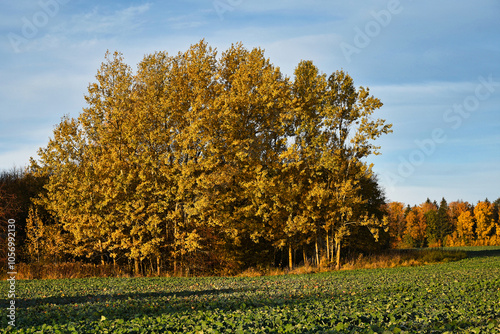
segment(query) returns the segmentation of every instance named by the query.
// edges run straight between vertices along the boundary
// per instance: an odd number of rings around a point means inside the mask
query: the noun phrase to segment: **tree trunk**
[[[104,265],[105,264],[103,252],[102,247],[102,242],[103,241],[99,240],[99,250],[101,254],[100,256],[101,260],[101,265]]]
[[[293,252],[292,251],[292,247],[290,243],[288,251],[289,259],[289,270],[292,270],[293,268],[293,260],[292,256]]]
[[[306,253],[306,250],[304,245],[302,250],[303,252],[303,258],[304,266],[307,266],[308,264]]]
[[[335,249],[335,248],[333,244],[334,237],[333,232],[332,230],[331,241],[331,253],[330,257],[333,262],[334,257]]]
[[[340,270],[341,266],[340,261],[341,241],[340,239],[336,239],[336,270]]]
[[[135,266],[134,270],[135,272],[134,271],[135,276],[139,276],[140,274],[140,263],[138,258],[135,258],[134,261],[134,266]]]
[[[329,235],[328,230],[326,234],[326,238],[327,254],[327,262],[330,262],[330,246]]]
[[[160,276],[160,256],[157,256],[157,275]]]
[[[320,266],[319,255],[318,239],[316,238],[315,246],[316,260],[316,266],[318,267]]]

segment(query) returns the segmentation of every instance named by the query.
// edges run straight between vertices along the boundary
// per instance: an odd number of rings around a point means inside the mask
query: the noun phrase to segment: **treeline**
[[[424,247],[500,245],[500,198],[493,202],[486,200],[480,201],[475,205],[462,201],[456,201],[449,203],[443,198],[439,204],[428,200],[418,206],[411,207],[399,202],[388,203],[385,210],[388,218],[391,246],[395,248]]]
[[[363,245],[373,248],[385,227],[382,208],[384,196],[365,158],[379,150],[372,142],[390,131],[390,125],[372,115],[383,104],[363,87],[356,88],[351,77],[341,70],[325,76],[311,61],[301,61],[296,68],[293,79],[285,76],[265,56],[261,49],[248,50],[238,43],[220,54],[202,41],[173,57],[164,52],[146,55],[134,73],[118,52],[107,55],[85,97],[87,106],[77,118],[64,117],[46,147],[40,149],[38,158],[33,159],[24,176],[36,180],[44,186],[33,195],[32,205],[22,212],[26,217],[24,250],[30,261],[54,261],[91,260],[119,265],[132,265],[136,273],[169,271],[175,273],[231,273],[250,266],[282,264],[290,267],[301,261],[339,263],[343,245]]]
[[[500,197],[492,203],[487,199],[474,205],[463,201],[456,201],[448,203],[444,198],[439,202],[428,200],[420,205],[411,207],[400,202],[390,202],[381,206],[379,211],[383,216],[387,231],[381,231],[378,242],[374,242],[373,236],[361,227],[352,227],[351,234],[345,241],[346,248],[353,251],[372,252],[387,248],[419,248],[424,247],[500,245]],[[33,176],[27,169],[16,168],[0,173],[0,217],[2,230],[0,236],[5,245],[7,219],[16,219],[18,247],[16,257],[18,262],[42,264],[60,264],[77,260],[88,263],[100,263],[103,257],[106,263],[114,262],[107,254],[95,253],[89,256],[79,257],[69,253],[60,252],[61,242],[67,241],[66,237],[61,238],[60,226],[54,222],[54,218],[48,214],[41,208],[33,205],[32,199],[42,192],[46,180]],[[287,259],[288,254],[266,241],[256,244],[249,242],[227,251],[233,255],[244,254],[251,260],[241,263],[231,263],[234,267],[226,268],[221,265],[208,268],[209,263],[189,263],[183,269],[198,267],[198,273],[235,273],[248,267],[271,263],[270,254]],[[296,263],[308,260],[315,264],[315,249],[310,245],[301,249],[295,248],[292,256]],[[325,241],[319,239],[319,251],[322,261],[326,261]],[[0,262],[6,264],[6,249],[2,246],[0,254]],[[119,266],[127,265],[128,258],[122,257],[117,260]],[[156,270],[143,266],[142,273],[150,273]],[[193,256],[192,260],[206,260],[206,256]],[[173,271],[171,267],[164,265],[162,271]],[[274,264],[279,265],[280,258]],[[265,253],[268,257],[260,257]]]

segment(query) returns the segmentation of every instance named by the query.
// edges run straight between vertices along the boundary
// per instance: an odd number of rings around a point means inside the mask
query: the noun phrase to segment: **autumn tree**
[[[462,212],[459,216],[457,222],[456,237],[454,238],[458,239],[459,243],[458,245],[471,245],[475,238],[475,234],[474,231],[475,227],[475,223],[473,215],[471,211],[467,210]]]
[[[427,240],[426,245],[437,245],[441,242],[440,240],[441,228],[440,223],[438,219],[438,208],[436,204],[427,199],[426,202],[422,203],[419,207],[419,219],[422,220],[422,224],[424,224],[427,226],[426,235]]]
[[[427,229],[427,224],[425,219],[424,210],[421,205],[420,207],[414,206],[409,211],[406,216],[406,234],[412,247],[424,247],[426,243]]]
[[[371,141],[390,131],[390,126],[381,119],[372,119],[373,112],[382,106],[380,100],[369,95],[369,90],[362,87],[356,89],[350,76],[342,71],[335,72],[325,81],[325,76],[320,74],[311,62],[303,62],[296,69],[294,87],[296,107],[294,111],[293,125],[295,142],[287,156],[303,174],[309,175],[310,191],[306,190],[310,214],[313,221],[308,223],[313,234],[317,235],[319,225],[323,229],[326,237],[327,253],[329,258],[330,240],[334,239],[337,268],[340,268],[340,252],[343,239],[350,234],[350,225],[363,224],[376,226],[377,224],[366,208],[367,198],[362,195],[361,179],[369,179],[372,175],[371,167],[362,160],[372,154],[378,154],[378,148]]]
[[[494,210],[495,208],[493,203],[491,203],[487,200],[478,202],[474,209],[474,218],[476,222],[476,234],[478,242],[482,244],[489,244],[491,237],[495,235],[495,227]]]
[[[384,134],[389,133],[392,125],[388,124],[382,119],[372,119],[372,113],[383,105],[379,99],[369,95],[369,90],[360,86],[358,91],[354,86],[352,78],[343,71],[337,71],[329,77],[325,113],[325,120],[323,124],[327,140],[326,153],[322,160],[323,164],[333,172],[328,183],[329,190],[333,192],[333,207],[327,212],[327,230],[331,225],[336,245],[337,269],[340,269],[340,258],[341,242],[349,233],[349,225],[356,224],[371,226],[379,225],[374,216],[370,216],[365,206],[368,200],[366,197],[360,196],[360,180],[364,178],[370,178],[372,174],[371,167],[362,160],[372,154],[378,155],[380,147],[374,145],[372,141]]]
[[[283,117],[290,104],[290,87],[289,80],[265,58],[263,50],[256,48],[249,51],[238,43],[222,54],[217,75],[220,84],[215,98],[215,108],[218,112],[217,123],[212,123],[210,152],[210,156],[218,160],[211,162],[213,172],[210,177],[217,185],[218,195],[210,197],[212,202],[217,201],[212,207],[216,209],[212,214],[214,223],[221,224],[222,230],[232,243],[237,245],[247,239],[261,245],[265,239],[277,244],[277,230],[271,227],[282,218],[269,213],[268,206],[270,197],[268,184],[272,184],[279,173],[280,164],[280,155],[285,148],[286,141]],[[214,182],[206,182],[206,194],[211,194]],[[214,118],[212,113],[207,115],[207,120]]]
[[[389,230],[391,241],[391,246],[395,248],[401,245],[403,241],[406,223],[405,218],[405,207],[404,203],[400,202],[391,202],[386,205],[386,209],[388,217],[389,223]]]
[[[276,194],[281,200],[274,205],[276,222],[282,222],[284,235],[279,238],[282,246],[288,245],[289,267],[292,267],[292,248],[300,245],[304,247],[313,241],[315,247],[315,255],[316,263],[319,264],[320,259],[318,242],[324,225],[320,208],[326,204],[324,196],[324,185],[327,172],[321,165],[322,149],[326,143],[321,127],[324,118],[322,114],[327,86],[326,75],[320,73],[311,61],[301,61],[295,70],[295,76],[292,87],[293,104],[286,115],[286,129],[293,141],[282,155],[282,163],[279,174],[280,178],[276,182],[281,185]],[[330,254],[329,249],[330,244],[327,236],[327,254]]]
[[[58,225],[44,222],[41,214],[36,207],[30,207],[26,224],[26,241],[23,246],[24,249],[31,258],[32,262],[40,262],[45,263],[50,262],[55,263],[60,262],[62,256],[65,249],[64,245],[65,239]]]
[[[467,211],[471,209],[471,205],[467,202],[461,201],[455,201],[450,203],[449,202],[448,209],[449,207],[449,212],[451,227],[454,232],[457,228],[457,224],[458,218],[462,212]]]

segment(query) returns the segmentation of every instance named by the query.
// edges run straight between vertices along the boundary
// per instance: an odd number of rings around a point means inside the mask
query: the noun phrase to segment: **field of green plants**
[[[456,262],[415,267],[345,271],[317,274],[230,278],[213,277],[195,278],[103,278],[18,281],[16,287],[16,327],[7,327],[7,318],[3,315],[1,333],[245,333],[480,333],[500,333],[500,257],[496,251],[490,257],[487,250],[477,256]],[[7,281],[1,284],[2,308],[7,308]]]

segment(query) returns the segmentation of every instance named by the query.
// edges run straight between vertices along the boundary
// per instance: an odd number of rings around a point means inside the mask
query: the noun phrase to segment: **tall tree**
[[[398,202],[391,202],[386,205],[386,209],[388,213],[389,225],[389,230],[391,241],[392,247],[396,248],[402,244],[404,235],[406,222],[405,219],[405,207],[404,203]]]
[[[494,204],[489,202],[488,199],[484,201],[480,201],[474,208],[474,218],[476,222],[476,233],[478,241],[483,244],[488,244],[492,236],[495,235]]]
[[[322,114],[327,86],[326,75],[320,73],[316,66],[310,61],[301,61],[295,69],[295,76],[292,86],[293,105],[286,117],[288,127],[286,128],[293,141],[282,155],[281,182],[285,188],[280,192],[282,217],[286,219],[285,224],[286,242],[289,247],[289,266],[291,267],[292,246],[304,245],[314,240],[316,261],[318,265],[320,260],[318,243],[324,222],[321,215],[320,210],[326,203],[324,196],[325,180],[327,172],[321,164],[322,149],[326,143],[321,127],[324,118]],[[327,258],[329,255],[329,241],[327,237]],[[291,244],[298,240],[296,245]]]
[[[450,216],[449,209],[447,202],[443,197],[439,205],[439,208],[437,214],[437,219],[438,227],[436,235],[438,241],[440,245],[444,245],[448,236],[452,233],[452,229],[451,220]]]
[[[328,82],[329,93],[327,98],[325,111],[327,116],[324,124],[329,145],[327,154],[324,160],[327,166],[334,171],[330,185],[331,189],[335,189],[335,199],[336,209],[330,211],[330,218],[328,222],[332,225],[336,245],[337,269],[340,269],[340,252],[342,239],[348,234],[350,224],[376,225],[375,220],[370,216],[365,206],[367,199],[359,195],[359,180],[372,176],[371,167],[362,162],[362,159],[372,154],[379,155],[379,148],[371,142],[380,136],[391,132],[391,124],[386,124],[384,119],[372,119],[373,112],[382,106],[381,100],[369,95],[369,89],[361,87],[357,91],[354,86],[352,78],[343,71],[337,71],[329,77]]]
[[[422,207],[415,206],[407,213],[406,218],[407,225],[406,226],[407,230],[407,234],[410,239],[411,245],[413,247],[424,247],[426,242],[427,225]]]
[[[420,205],[420,219],[422,219],[427,227],[426,235],[427,239],[427,245],[439,245],[442,240],[440,239],[441,235],[441,228],[438,217],[438,208],[436,204],[427,199],[426,201]]]
[[[457,223],[457,229],[456,231],[459,242],[459,245],[471,245],[475,238],[475,234],[474,232],[475,228],[475,224],[473,214],[468,210],[464,211],[459,215]]]
[[[495,230],[495,238],[493,242],[494,245],[500,245],[500,198],[499,198],[493,202],[494,208],[494,212]]]

